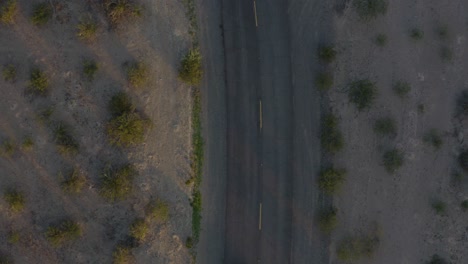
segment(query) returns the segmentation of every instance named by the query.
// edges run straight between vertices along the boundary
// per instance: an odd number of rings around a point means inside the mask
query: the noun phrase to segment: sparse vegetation
[[[10,210],[15,213],[17,213],[23,210],[25,206],[25,199],[24,194],[16,189],[10,189],[5,192],[4,197],[4,198],[8,205]]]
[[[98,27],[97,23],[92,19],[91,18],[87,18],[83,20],[78,23],[77,28],[77,37],[82,40],[87,41],[91,41],[95,39]]]
[[[443,143],[442,137],[436,129],[432,129],[424,135],[423,140],[425,143],[430,145],[435,148],[433,149],[439,150]]]
[[[80,193],[86,183],[86,179],[85,178],[80,172],[77,168],[74,168],[69,174],[61,184],[62,190],[67,193],[73,194]]]
[[[29,137],[25,137],[22,143],[21,147],[24,151],[28,151],[32,150],[32,149],[34,146],[34,142],[32,138],[28,136]]]
[[[147,65],[141,62],[135,62],[131,64],[130,64],[127,69],[127,77],[130,84],[134,87],[140,88],[146,84],[148,80],[148,69]]]
[[[436,254],[435,254],[430,258],[432,259],[428,262],[425,263],[429,264],[449,264],[446,260]]]
[[[382,34],[378,34],[375,39],[375,43],[377,46],[382,47],[386,46],[387,42],[387,37],[386,35],[381,33]]]
[[[378,247],[380,242],[378,235],[367,235],[369,236],[351,237],[346,238],[339,243],[336,251],[338,259],[342,261],[357,261],[363,258],[368,258],[372,256]]]
[[[447,40],[449,37],[449,30],[447,26],[445,25],[442,26],[437,29],[437,34],[440,40]]]
[[[332,153],[336,153],[342,149],[344,145],[344,138],[341,132],[338,127],[338,120],[333,114],[329,114],[323,118],[320,137],[321,141],[321,145],[327,152]]]
[[[402,99],[406,98],[408,94],[411,91],[411,87],[409,83],[403,81],[399,81],[395,83],[393,87],[393,90],[396,95]]]
[[[129,264],[131,261],[132,257],[131,253],[130,248],[120,245],[119,244],[115,250],[112,255],[113,257],[113,264]]]
[[[16,68],[13,64],[9,64],[5,66],[4,67],[2,73],[4,80],[10,82],[15,82],[16,80],[17,73]]]
[[[468,90],[464,90],[461,94],[457,100],[457,111],[456,111],[458,115],[468,115]]]
[[[321,61],[326,63],[330,63],[334,61],[336,59],[337,53],[337,52],[333,46],[323,46],[318,49],[318,56]]]
[[[136,112],[131,112],[129,113],[125,113],[119,116],[115,117],[108,123],[107,128],[107,133],[111,144],[121,147],[127,147],[141,143],[144,139],[144,135],[149,125],[149,121],[143,118]]]
[[[137,173],[133,166],[129,165],[126,165],[114,170],[109,169],[104,172],[101,179],[100,194],[105,198],[111,202],[121,200],[125,198],[132,192],[133,188],[133,179]]]
[[[104,0],[105,9],[106,11],[107,17],[111,25],[116,26],[121,23],[137,17],[141,17],[141,8],[133,3],[129,0],[119,0],[115,1],[111,0]]]
[[[99,68],[97,63],[93,60],[85,60],[83,63],[83,73],[86,78],[90,81],[92,81],[94,78]]]
[[[20,233],[17,231],[11,231],[8,235],[8,243],[13,244],[15,244],[19,242],[20,238]]]
[[[35,68],[36,69],[33,69],[31,73],[29,87],[32,92],[42,95],[45,95],[49,87],[49,81],[45,73],[39,69]]]
[[[49,226],[46,232],[46,237],[53,246],[59,246],[68,241],[74,240],[80,237],[82,233],[81,226],[77,223],[70,220],[66,220],[61,222],[56,225]]]
[[[3,156],[10,157],[13,155],[16,149],[16,144],[10,139],[6,139],[8,140],[3,141],[2,146],[2,152]]]
[[[445,46],[443,46],[442,48],[441,46],[439,53],[442,60],[442,61],[447,62],[448,62],[452,61],[453,57],[453,52],[449,47]]]
[[[417,108],[418,112],[418,113],[422,114],[425,113],[425,105],[423,104],[418,104]]]
[[[112,97],[109,103],[109,109],[111,113],[114,117],[120,116],[126,113],[130,113],[135,111],[135,107],[132,102],[130,97],[124,92],[120,92],[118,93]]]
[[[386,170],[390,173],[395,173],[404,163],[404,156],[402,152],[400,150],[396,149],[392,149],[384,153],[383,158],[383,163]]]
[[[351,83],[348,95],[350,102],[354,103],[359,111],[361,111],[367,108],[370,108],[375,98],[377,93],[377,89],[375,83],[374,83],[367,79],[361,79],[363,80],[358,80]]]
[[[336,208],[332,207],[330,208],[324,209],[323,208],[319,214],[319,226],[322,231],[326,233],[331,233],[336,227],[338,223],[337,215],[337,211]]]
[[[434,210],[437,213],[435,214],[441,215],[445,214],[447,205],[446,204],[446,203],[442,201],[437,199],[437,200],[432,201],[431,205]]]
[[[144,241],[149,231],[149,227],[147,222],[144,219],[138,218],[132,224],[130,228],[130,236],[139,242]]]
[[[466,172],[468,172],[468,150],[463,150],[460,154],[458,158],[459,164],[462,169]]]
[[[380,118],[375,121],[373,129],[376,134],[387,136],[395,135],[396,133],[396,125],[394,119],[393,119],[390,117],[382,117],[384,118]]]
[[[384,0],[354,0],[353,5],[356,10],[359,17],[364,21],[369,21],[376,18],[380,15],[384,15],[386,13],[387,9],[387,2]]]
[[[78,151],[79,146],[78,142],[74,139],[70,132],[70,128],[63,123],[64,122],[61,122],[57,123],[54,129],[54,139],[57,146],[58,150],[61,154],[76,154]]]
[[[47,2],[43,2],[43,3],[36,4],[33,8],[33,13],[31,19],[31,20],[34,25],[41,26],[46,24],[52,17],[52,7]]]
[[[182,60],[181,65],[179,69],[179,78],[184,82],[190,85],[194,86],[198,85],[201,81],[203,73],[201,55],[198,49],[191,49],[185,56]]]
[[[12,259],[10,255],[5,255],[7,254],[0,253],[0,264],[12,264],[15,262]]]
[[[345,179],[345,174],[346,174],[345,170],[341,169],[336,169],[332,167],[330,167],[326,169],[323,169],[320,173],[318,181],[319,188],[326,193],[331,195],[336,193],[340,190],[343,183]]]
[[[316,77],[315,83],[319,91],[326,91],[330,89],[333,85],[333,78],[332,74],[328,73],[319,73]]]
[[[37,121],[42,124],[45,124],[49,122],[51,117],[54,112],[55,108],[54,106],[48,106],[39,110],[37,114]]]
[[[465,201],[462,201],[460,205],[463,211],[468,211],[468,200],[463,200]]]
[[[148,219],[157,223],[164,223],[168,221],[169,217],[169,207],[167,203],[161,200],[157,200],[152,202],[151,202],[147,205],[146,210],[147,215]]]
[[[421,30],[417,28],[413,28],[410,32],[410,36],[414,41],[418,41],[423,39],[424,35],[424,32]]]
[[[5,24],[12,24],[14,21],[15,16],[17,12],[17,1],[15,0],[6,0],[0,7],[0,21]]]

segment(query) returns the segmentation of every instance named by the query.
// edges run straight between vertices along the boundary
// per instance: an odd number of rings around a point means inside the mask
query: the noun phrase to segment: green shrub
[[[361,111],[367,108],[370,108],[375,98],[377,93],[377,89],[375,83],[374,83],[367,79],[358,80],[351,83],[348,95],[350,102],[355,104],[358,110]]]
[[[138,218],[132,224],[130,228],[130,236],[139,242],[144,241],[149,232],[149,228],[148,224],[144,219]]]
[[[441,215],[445,214],[446,210],[446,203],[440,200],[433,200],[431,204],[432,207],[436,213],[436,214]]]
[[[315,83],[319,91],[326,91],[330,89],[333,85],[333,83],[334,83],[332,74],[328,73],[319,73],[316,77]]]
[[[16,145],[15,144],[12,140],[8,139],[2,143],[2,154],[7,157],[11,157],[14,153],[16,149]]]
[[[33,9],[33,13],[31,19],[32,23],[35,25],[40,26],[44,25],[51,19],[53,14],[52,12],[52,8],[49,3],[44,2],[34,5]]]
[[[90,19],[86,19],[82,21],[77,25],[77,37],[82,40],[87,41],[91,41],[95,39],[98,27],[97,23],[94,20]]]
[[[151,202],[147,205],[146,209],[147,217],[152,221],[159,223],[164,223],[168,221],[169,217],[169,207],[167,203],[161,200],[157,200],[152,202]]]
[[[318,49],[318,56],[321,61],[326,63],[330,63],[334,61],[336,59],[337,53],[337,52],[333,46],[323,46]]]
[[[424,35],[424,32],[422,30],[415,28],[410,31],[410,36],[413,40],[418,41],[422,39],[423,39]]]
[[[144,63],[140,62],[137,62],[130,64],[127,70],[127,77],[130,84],[134,87],[140,88],[146,84],[148,80],[148,68]]]
[[[4,197],[5,201],[8,203],[9,207],[10,210],[15,213],[19,212],[23,210],[25,206],[25,199],[24,194],[16,189],[10,189],[5,192]]]
[[[326,193],[331,195],[336,193],[340,191],[342,185],[345,180],[345,174],[346,174],[345,170],[341,169],[335,169],[332,167],[328,168],[321,171],[318,179],[318,185],[320,189]]]
[[[319,214],[319,227],[323,232],[327,233],[331,233],[336,227],[338,223],[337,215],[337,211],[336,208],[332,207],[330,208],[324,209],[323,208]]]
[[[434,254],[431,258],[431,260],[426,264],[449,264],[449,262],[447,262],[447,261],[436,254]]]
[[[124,92],[120,92],[118,93],[112,97],[109,103],[109,109],[112,115],[112,116],[116,117],[120,116],[124,114],[131,113],[135,111],[135,107],[132,102],[130,97]]]
[[[119,116],[115,117],[108,123],[107,128],[107,133],[111,144],[121,147],[127,147],[135,145],[143,142],[145,133],[149,125],[149,121],[143,118],[136,112],[132,112],[130,113],[125,113]]]
[[[190,249],[193,248],[193,243],[194,245],[193,238],[189,236],[190,237],[187,237],[185,244],[186,248]]]
[[[384,15],[386,13],[387,9],[387,2],[384,0],[354,0],[353,5],[356,10],[359,17],[364,21],[369,21],[376,18],[380,15]]]
[[[344,239],[340,242],[338,244],[336,251],[338,259],[342,261],[357,261],[362,259],[371,257],[377,249],[380,242],[378,236],[370,235],[372,236],[353,237],[349,237]]]
[[[49,226],[46,232],[46,237],[53,246],[59,246],[68,241],[74,240],[80,237],[82,233],[81,226],[77,223],[73,221],[69,220],[65,220],[56,225]]]
[[[86,179],[85,178],[80,172],[77,168],[76,168],[71,171],[71,172],[61,184],[62,190],[67,193],[75,194],[81,192],[86,183]]]
[[[388,135],[395,135],[396,133],[396,125],[394,119],[393,119],[389,117],[382,117],[384,118],[380,118],[375,121],[373,129],[376,134],[387,136]]]
[[[119,0],[115,1],[111,0],[104,0],[104,3],[107,17],[111,25],[116,26],[121,23],[128,21],[133,18],[141,16],[141,8],[128,0]]]
[[[463,210],[464,211],[468,211],[468,200],[465,200],[460,203],[462,204],[460,204]]]
[[[20,238],[20,233],[17,231],[13,231],[8,234],[8,243],[13,244],[15,244],[19,242]]]
[[[448,62],[452,61],[453,57],[453,52],[449,47],[445,46],[443,46],[442,48],[441,46],[439,53],[442,60],[442,61],[447,62]]]
[[[203,73],[201,55],[198,49],[191,49],[184,57],[182,60],[181,65],[179,69],[179,78],[184,82],[190,85],[194,86],[198,85],[201,81]]]
[[[400,150],[396,149],[392,149],[384,153],[383,158],[383,163],[386,170],[390,173],[395,173],[404,163],[404,158],[403,154]]]
[[[133,179],[136,175],[136,170],[130,165],[125,165],[118,169],[114,170],[109,170],[105,172],[102,176],[100,190],[100,195],[112,202],[125,199],[133,190]]]
[[[320,137],[321,141],[321,146],[328,152],[332,153],[336,153],[342,149],[344,145],[344,139],[342,134],[338,127],[338,120],[333,114],[329,114],[323,118]]]
[[[442,138],[436,129],[432,129],[424,135],[423,140],[426,144],[428,144],[432,146],[436,149],[440,149],[441,145],[442,147],[443,142]]]
[[[55,126],[54,131],[54,139],[57,146],[58,150],[61,154],[76,154],[78,151],[79,146],[78,142],[74,139],[70,132],[70,128],[63,123],[61,122]]]
[[[466,172],[468,172],[468,150],[463,150],[460,154],[458,158],[459,163],[462,169]]]
[[[402,99],[406,98],[408,94],[411,90],[411,87],[409,83],[401,81],[399,81],[395,83],[393,87],[393,90],[396,95]]]
[[[382,47],[386,46],[387,42],[387,36],[384,34],[378,34],[375,38],[375,44],[380,47]]]
[[[129,248],[125,246],[119,245],[114,251],[112,255],[113,257],[113,264],[128,264],[131,262],[132,258],[131,252],[130,248]]]
[[[32,138],[28,136],[29,137],[25,137],[22,143],[21,148],[26,151],[31,151],[34,146],[34,142]]]
[[[16,81],[17,71],[16,73],[16,68],[13,64],[9,64],[5,66],[4,67],[2,72],[4,80],[10,82],[14,82]]]
[[[38,69],[33,69],[31,73],[30,79],[29,86],[32,92],[42,95],[45,95],[49,87],[49,82],[47,77],[45,73],[42,71]]]
[[[2,4],[0,7],[0,21],[5,24],[12,24],[14,21],[15,16],[17,12],[17,1],[15,0],[7,0],[6,3]]]
[[[92,81],[94,78],[99,68],[97,63],[95,61],[91,60],[85,60],[83,64],[83,73],[86,78],[90,81]]]

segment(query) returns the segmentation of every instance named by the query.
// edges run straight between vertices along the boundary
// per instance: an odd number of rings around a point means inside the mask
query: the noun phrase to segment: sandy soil
[[[463,212],[460,206],[461,201],[468,198],[466,178],[455,184],[451,178],[452,172],[458,170],[456,157],[461,147],[466,146],[462,139],[467,132],[466,122],[453,118],[457,95],[468,86],[467,43],[467,17],[468,5],[466,1],[408,1],[396,0],[390,1],[387,14],[369,23],[360,22],[350,3],[336,15],[336,44],[339,51],[338,61],[334,64],[336,86],[330,94],[331,106],[339,116],[346,143],[345,150],[335,158],[337,165],[347,169],[348,175],[342,193],[336,197],[335,202],[339,210],[339,227],[333,235],[331,248],[332,256],[331,263],[339,263],[334,254],[336,245],[344,236],[368,231],[374,223],[378,224],[382,233],[380,245],[374,257],[358,263],[424,263],[435,253],[454,263],[468,263],[468,234],[466,222],[467,213]],[[346,92],[350,82],[360,78],[368,78],[378,85],[378,96],[371,110],[359,113],[353,105],[349,103]],[[382,165],[382,153],[392,147],[398,147],[405,152],[405,164],[394,176],[386,172]],[[391,115],[397,122],[397,137],[386,139],[376,136],[372,129],[375,118]],[[423,135],[433,127],[442,133],[444,143],[440,150],[436,150],[422,142]],[[407,98],[402,100],[393,93],[392,84],[399,80],[410,82],[412,89]],[[448,205],[444,216],[438,216],[430,206],[433,199],[440,199]],[[440,50],[445,45],[453,51],[453,61],[444,63],[440,56]],[[382,48],[375,46],[374,39],[379,32],[387,35],[388,44]],[[411,28],[418,28],[424,31],[424,39],[414,42],[409,35]],[[447,40],[439,39],[437,29],[445,25],[449,33]],[[418,111],[419,103],[424,105],[425,112]]]
[[[0,157],[0,189],[17,187],[26,194],[26,211],[15,215],[9,212],[4,201],[0,201],[0,226],[1,252],[9,255],[18,263],[110,263],[112,252],[119,241],[123,240],[128,233],[129,224],[137,217],[143,217],[143,208],[151,198],[162,198],[170,203],[170,221],[166,224],[152,227],[148,240],[133,251],[137,263],[188,263],[190,258],[184,243],[191,230],[191,210],[189,204],[190,188],[184,184],[190,175],[189,153],[191,144],[190,127],[190,90],[177,79],[177,65],[190,44],[187,21],[184,8],[180,1],[142,0],[143,17],[117,30],[110,30],[98,1],[57,1],[53,21],[40,28],[32,25],[29,20],[32,9],[31,1],[25,0],[19,1],[19,11],[14,26],[0,26],[0,64],[14,63],[18,70],[17,81],[12,84],[0,80],[2,95],[0,99],[0,140],[11,139],[19,145],[25,136],[31,136],[35,142],[34,150],[29,153],[18,150],[10,158]],[[107,142],[103,127],[110,117],[107,108],[107,104],[111,96],[119,90],[124,90],[131,94],[139,109],[151,119],[153,126],[141,147],[124,150],[113,148]],[[112,204],[105,201],[97,194],[100,174],[105,166],[122,164],[130,161],[137,167],[139,174],[135,181],[135,192],[128,200]],[[80,144],[79,153],[74,157],[67,157],[59,154],[54,144],[50,127],[37,121],[37,115],[43,108],[54,106],[53,121],[63,121],[72,127],[72,133]],[[49,225],[65,218],[71,218],[78,221],[84,228],[83,237],[56,249],[45,240],[44,232]],[[122,64],[134,60],[142,60],[149,66],[151,77],[147,87],[137,90],[129,87]],[[60,188],[60,173],[65,173],[76,165],[88,178],[88,186],[82,194],[75,196],[65,195]],[[51,83],[50,94],[45,97],[34,97],[24,94],[31,69],[36,66],[46,71]],[[99,21],[99,35],[94,43],[86,44],[76,38],[76,26],[80,18],[89,13]],[[81,71],[83,59],[95,59],[100,67],[95,80],[91,82],[84,80]],[[21,239],[15,246],[5,242],[11,230],[19,230]]]

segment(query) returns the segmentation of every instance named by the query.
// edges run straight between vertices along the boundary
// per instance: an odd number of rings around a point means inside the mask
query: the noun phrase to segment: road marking
[[[260,203],[259,208],[259,230],[261,230],[262,226],[262,203]]]
[[[262,128],[262,102],[260,99],[259,104],[259,124],[261,130]]]
[[[254,6],[254,10],[255,20],[256,27],[258,27],[257,10],[256,12],[256,3],[257,2],[253,1]]]

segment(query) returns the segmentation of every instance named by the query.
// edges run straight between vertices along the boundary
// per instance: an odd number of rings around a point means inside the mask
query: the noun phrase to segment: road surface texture
[[[276,0],[260,2],[223,0],[221,4],[211,0],[199,0],[200,41],[206,69],[204,88],[205,134],[207,138],[205,176],[203,186],[204,201],[203,230],[198,250],[198,263],[326,263],[328,259],[327,239],[317,231],[314,222],[315,213],[323,201],[316,187],[316,176],[320,166],[320,150],[318,138],[320,110],[320,98],[313,86],[314,74],[319,68],[315,54],[320,41],[325,41],[330,29],[326,26],[330,21],[323,18],[330,14],[322,11],[329,8],[319,1],[300,0],[296,1]],[[219,56],[219,38],[224,36],[224,62],[215,56]],[[221,69],[225,69],[226,85],[220,83]],[[222,15],[221,27],[215,14],[218,7]],[[226,143],[221,137],[226,132]],[[225,211],[225,219],[219,215]],[[226,98],[222,99],[224,88]]]

